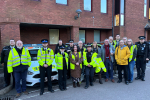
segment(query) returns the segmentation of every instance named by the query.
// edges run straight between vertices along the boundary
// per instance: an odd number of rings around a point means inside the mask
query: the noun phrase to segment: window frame
[[[83,7],[84,11],[88,12],[92,12],[92,0],[90,0],[91,2],[91,10],[89,11],[90,10],[85,10],[84,7],[84,0],[83,1]]]
[[[124,1],[124,12],[122,14],[121,9],[121,4],[122,0],[120,0],[120,17],[119,15],[120,19],[119,17],[120,22],[119,20],[119,26],[125,26],[125,4],[125,0]],[[123,15],[124,17],[123,21],[123,25],[121,25],[121,15]]]
[[[108,0],[106,0],[106,13],[102,12],[101,11],[101,1],[103,0],[100,0],[100,12],[103,14],[108,14]]]
[[[83,43],[86,43],[86,30],[82,29],[80,29],[79,32],[79,41],[82,41]],[[84,31],[84,35],[85,41],[84,42],[82,40],[80,40],[80,30]]]
[[[57,3],[56,0],[55,1],[56,4],[68,6],[68,0],[67,0],[67,4]]]

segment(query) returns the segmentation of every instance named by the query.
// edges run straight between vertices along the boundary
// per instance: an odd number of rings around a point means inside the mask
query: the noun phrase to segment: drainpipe
[[[114,37],[114,0],[112,0],[112,37]]]

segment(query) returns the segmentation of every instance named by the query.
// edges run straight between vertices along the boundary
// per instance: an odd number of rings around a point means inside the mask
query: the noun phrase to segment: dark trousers
[[[86,65],[85,69],[86,81],[86,86],[89,86],[89,80],[91,85],[92,81],[93,83],[94,71],[95,73],[95,68],[91,67],[87,67]]]
[[[47,68],[40,66],[40,81],[41,79],[40,84],[41,92],[44,92],[44,88],[45,76],[45,72],[47,74],[48,84],[48,90],[51,90],[52,88],[51,76],[52,70],[52,65],[48,66]]]
[[[20,93],[26,91],[26,83],[27,73],[28,69],[25,69],[27,70],[17,72],[15,71],[13,72],[15,79],[15,86],[17,93]],[[21,90],[21,86],[20,82],[22,79],[22,88]]]
[[[58,70],[58,74],[59,88],[62,89],[66,89],[66,85],[67,75],[67,69],[62,69],[64,70]]]
[[[4,63],[4,74],[5,84],[8,85],[10,84],[11,75],[12,74],[8,73],[7,67],[7,63]]]
[[[106,79],[109,79],[110,76],[111,80],[113,79],[113,63],[108,59],[106,59],[105,63],[104,63],[107,70],[106,75]]]
[[[68,64],[67,77],[70,78],[71,77],[70,66],[70,61],[69,59]]]
[[[141,79],[145,77],[145,75],[146,63],[145,59],[141,57],[142,58],[137,58],[136,61],[137,75],[137,77],[140,77]]]
[[[125,81],[128,81],[128,65],[118,65],[118,76],[119,80],[122,80],[122,70],[124,70],[124,75]]]

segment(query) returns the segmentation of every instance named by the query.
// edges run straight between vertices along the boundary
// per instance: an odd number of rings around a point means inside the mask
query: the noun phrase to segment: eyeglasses
[[[132,41],[127,41],[130,42]]]

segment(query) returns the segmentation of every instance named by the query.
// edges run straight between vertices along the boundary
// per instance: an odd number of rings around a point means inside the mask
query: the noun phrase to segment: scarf
[[[108,58],[109,56],[109,60],[110,60],[110,56],[109,45],[105,45],[105,61],[107,56]]]

